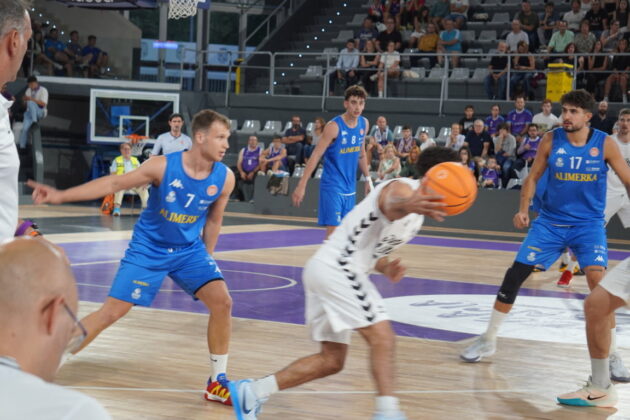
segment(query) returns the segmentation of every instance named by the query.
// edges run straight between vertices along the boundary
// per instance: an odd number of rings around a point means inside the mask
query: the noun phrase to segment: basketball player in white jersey
[[[400,281],[406,271],[398,259],[389,260],[388,256],[392,251],[412,239],[423,224],[424,215],[443,221],[442,203],[435,202],[439,197],[421,187],[421,181],[404,178],[398,178],[379,185],[345,217],[329,238],[306,264],[303,273],[306,302],[306,318],[313,340],[321,343],[321,352],[299,359],[275,374],[256,380],[243,380],[229,383],[233,405],[238,420],[255,420],[262,404],[275,392],[340,372],[345,362],[352,331],[357,330],[367,342],[370,347],[372,373],[377,389],[373,420],[406,420],[399,406],[398,398],[394,397],[394,348],[395,336],[386,314],[383,299],[369,278],[369,272],[381,272],[393,282]],[[424,151],[417,162],[418,172],[422,176],[436,163],[458,160],[456,152],[442,147],[434,147]]]
[[[630,200],[627,192],[622,182],[614,171],[609,170],[607,180],[607,190],[605,214],[605,220],[607,224],[613,216],[617,214],[624,228],[630,228]],[[618,124],[618,133],[610,136],[617,144],[623,157],[630,167],[630,108],[625,108],[619,111]]]

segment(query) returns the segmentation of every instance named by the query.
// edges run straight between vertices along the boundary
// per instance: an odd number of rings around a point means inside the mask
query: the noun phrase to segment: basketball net
[[[168,19],[177,19],[189,17],[195,15],[197,11],[197,5],[200,0],[169,0],[169,8]]]
[[[145,145],[146,136],[142,136],[133,134],[124,137],[131,143],[131,152],[132,156],[141,156]]]

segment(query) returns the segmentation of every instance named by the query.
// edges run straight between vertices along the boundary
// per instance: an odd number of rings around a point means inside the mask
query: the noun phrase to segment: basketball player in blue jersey
[[[320,190],[318,214],[318,224],[326,227],[326,238],[328,238],[344,217],[354,207],[356,200],[356,185],[357,163],[366,179],[370,177],[364,143],[369,127],[369,123],[366,118],[361,115],[364,109],[367,93],[364,88],[356,85],[345,89],[344,102],[345,113],[334,118],[326,124],[320,140],[313,151],[302,176],[292,195],[293,204],[299,207],[304,197],[307,183],[322,157],[324,156],[323,171],[320,183]],[[370,190],[366,181],[366,193]]]
[[[535,194],[537,181],[548,171],[546,191],[541,197],[539,217],[534,221],[512,265],[507,271],[497,296],[487,330],[460,354],[465,362],[479,362],[483,357],[492,355],[496,350],[496,337],[501,324],[512,307],[521,286],[537,265],[542,265],[546,269],[557,259],[566,247],[572,248],[585,274],[591,291],[603,277],[607,263],[607,244],[604,217],[606,190],[607,163],[613,168],[628,189],[630,189],[630,170],[614,141],[603,132],[589,128],[588,123],[591,117],[595,99],[583,89],[567,93],[561,98],[563,126],[545,134],[542,140],[530,172],[522,187],[519,212],[514,217],[515,228],[522,229],[529,225],[528,207]],[[609,328],[614,329],[614,318],[610,317]],[[619,358],[617,368],[625,368]]]
[[[62,191],[29,180],[29,185],[34,189],[33,198],[36,204],[48,203],[53,204],[92,200],[119,191],[151,184],[148,206],[134,227],[133,235],[109,292],[109,296],[100,309],[84,318],[82,322],[88,332],[81,349],[88,345],[98,334],[124,316],[134,305],[151,306],[166,274],[195,300],[202,300],[211,314],[208,322],[207,335],[212,371],[205,395],[205,399],[231,405],[226,377],[227,355],[231,332],[231,298],[221,272],[212,257],[221,227],[224,210],[235,183],[234,175],[221,161],[228,148],[230,121],[225,116],[210,110],[203,110],[194,116],[192,123],[193,144],[190,150],[152,158],[135,170],[122,175],[103,177],[82,185]]]

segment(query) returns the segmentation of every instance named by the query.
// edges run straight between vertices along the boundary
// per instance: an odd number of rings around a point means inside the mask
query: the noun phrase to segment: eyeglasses
[[[67,353],[73,353],[77,351],[87,336],[87,331],[83,325],[72,311],[65,302],[63,304],[64,308],[68,314],[74,322],[73,334],[66,346],[65,351]]]

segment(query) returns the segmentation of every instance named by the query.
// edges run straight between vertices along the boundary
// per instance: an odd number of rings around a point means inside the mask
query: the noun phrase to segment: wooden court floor
[[[435,333],[426,339],[420,327],[397,338],[398,396],[409,419],[630,419],[630,385],[618,385],[619,403],[616,409],[579,409],[560,406],[554,402],[557,394],[577,389],[589,375],[590,366],[585,341],[561,342],[548,337],[541,340],[512,338],[509,325],[494,356],[477,364],[463,364],[457,356],[471,335],[460,339],[460,318],[437,326],[453,331],[442,340],[434,325],[425,330]],[[202,394],[209,371],[205,334],[208,315],[194,311],[136,307],[128,316],[106,331],[87,348],[59,370],[57,383],[85,392],[101,401],[115,419],[233,419],[232,409],[202,400]],[[501,241],[478,246],[469,241],[442,243],[429,233],[398,252],[408,269],[408,279],[386,290],[391,296],[404,298],[406,286],[411,294],[433,293],[438,285],[442,296],[460,296],[468,290],[491,298],[515,254],[512,250],[501,250]],[[368,349],[355,333],[344,372],[272,396],[259,419],[371,419],[374,393],[368,367]],[[317,350],[305,327],[299,323],[260,319],[255,316],[235,318],[228,371],[230,378],[260,377],[278,370],[294,360]],[[235,265],[256,264],[264,269],[279,266],[299,269],[318,246],[310,242],[302,245],[251,248],[251,243],[243,243],[243,249],[227,249],[216,253],[215,259]],[[276,219],[261,217],[259,223],[243,225],[236,223],[224,227],[222,238],[238,238],[240,234],[274,235],[278,232],[312,235],[297,224],[287,225]],[[114,231],[99,229],[91,232],[58,233],[47,235],[50,240],[66,245],[101,241],[103,247],[130,238],[129,230]],[[563,292],[554,285],[559,274],[555,268],[545,273],[538,273],[525,284],[528,298],[543,299]],[[40,218],[94,215],[93,208],[27,208]],[[575,311],[587,290],[584,278],[576,278],[566,300]],[[550,312],[556,315],[535,322],[564,325],[565,319],[557,312],[527,306],[529,312],[518,316],[535,318]],[[82,316],[97,308],[99,299],[82,299],[80,311]],[[250,292],[260,307],[270,306],[266,292]],[[630,363],[630,341],[626,338],[619,350]],[[84,271],[76,271],[81,293],[88,286]],[[102,270],[101,263],[108,258],[95,255],[94,270]],[[623,321],[619,334],[627,336],[630,330]],[[614,266],[625,253],[618,252],[610,264]],[[235,311],[243,294],[235,293]],[[515,242],[505,239],[506,246],[515,247]]]

